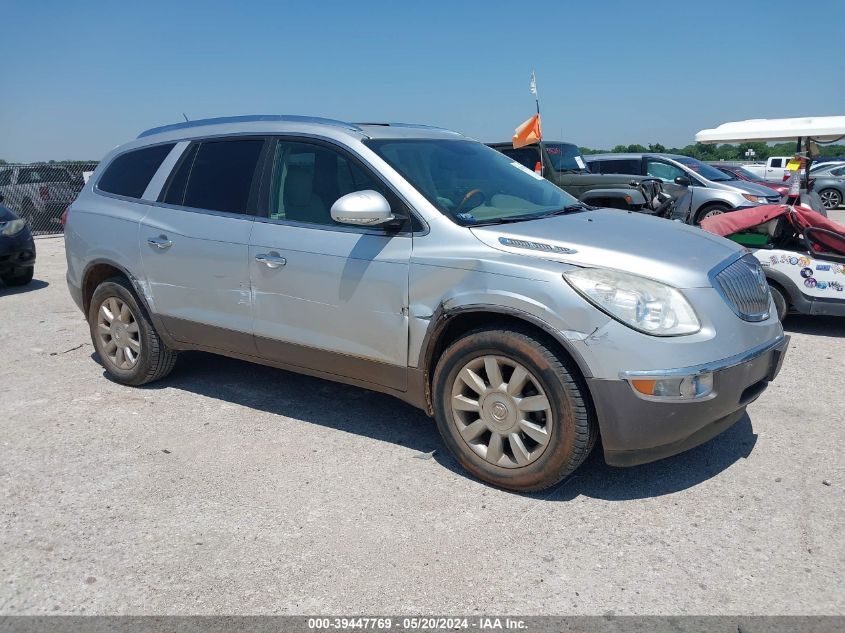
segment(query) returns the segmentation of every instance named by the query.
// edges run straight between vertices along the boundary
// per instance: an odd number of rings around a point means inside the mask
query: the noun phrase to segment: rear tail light
[[[67,207],[62,213],[60,217],[60,222],[62,227],[65,227],[66,224],[68,219],[69,211],[70,207]]]
[[[48,186],[46,185],[41,185],[39,189],[39,194],[42,200],[49,200],[50,198],[50,191]]]

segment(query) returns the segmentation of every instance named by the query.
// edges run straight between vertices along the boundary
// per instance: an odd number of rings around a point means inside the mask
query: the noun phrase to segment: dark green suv
[[[515,148],[509,143],[492,143],[488,145],[506,155],[521,165],[543,175],[547,179],[583,202],[596,206],[648,212],[660,188],[660,184],[652,180],[644,180],[641,175],[597,174],[591,173],[577,145],[564,142],[546,142]]]

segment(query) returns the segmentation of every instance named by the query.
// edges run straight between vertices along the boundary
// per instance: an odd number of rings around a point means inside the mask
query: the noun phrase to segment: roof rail
[[[447,132],[459,135],[460,134],[447,128],[423,124],[393,122],[357,122],[352,125],[361,126],[381,126],[388,127],[407,128],[412,129],[416,128]]]
[[[357,125],[337,120],[325,118],[294,115],[244,115],[238,116],[220,117],[187,121],[151,128],[140,133],[137,138],[141,138],[160,133],[205,126],[223,124],[254,122],[283,122],[319,124],[345,128],[354,131],[362,131]]]

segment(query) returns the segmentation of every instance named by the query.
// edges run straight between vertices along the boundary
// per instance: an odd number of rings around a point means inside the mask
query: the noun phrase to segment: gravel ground
[[[184,354],[171,378],[144,389],[125,388],[109,381],[94,358],[85,322],[67,293],[62,238],[40,239],[36,281],[24,290],[0,289],[0,443],[0,614],[74,613],[121,614],[363,613],[664,614],[844,614],[845,506],[843,371],[845,319],[792,317],[785,324],[794,341],[779,378],[738,424],[714,440],[683,455],[631,469],[610,469],[597,451],[573,477],[542,495],[520,495],[496,490],[468,477],[445,452],[433,423],[421,413],[387,396],[201,353]]]

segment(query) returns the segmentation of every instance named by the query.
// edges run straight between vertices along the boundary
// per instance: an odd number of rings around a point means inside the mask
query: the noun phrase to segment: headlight
[[[0,234],[7,236],[12,236],[22,231],[26,226],[26,222],[20,218],[5,222],[0,222]]]
[[[745,199],[752,202],[757,203],[767,203],[767,198],[763,196],[759,196],[751,194],[742,194]]]
[[[581,295],[601,310],[633,329],[656,336],[670,336],[691,334],[700,330],[700,323],[692,307],[679,290],[662,283],[630,274],[606,269],[586,268],[572,270],[563,274],[564,279]]]

